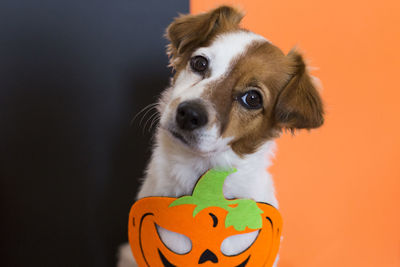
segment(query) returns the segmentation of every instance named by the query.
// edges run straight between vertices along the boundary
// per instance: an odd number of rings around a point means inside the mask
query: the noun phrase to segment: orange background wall
[[[205,11],[222,3],[232,3],[246,11],[247,15],[243,22],[244,27],[263,35],[286,52],[295,45],[299,46],[312,66],[319,67],[311,73],[320,78],[323,86],[322,94],[326,104],[326,122],[323,128],[309,132],[302,132],[293,137],[285,134],[278,142],[278,151],[272,172],[276,183],[280,206],[284,219],[284,236],[280,257],[280,267],[348,267],[360,266],[367,267],[400,267],[400,70],[400,0],[367,1],[355,0],[322,1],[300,0],[273,1],[259,0],[225,1],[191,0],[191,13]]]

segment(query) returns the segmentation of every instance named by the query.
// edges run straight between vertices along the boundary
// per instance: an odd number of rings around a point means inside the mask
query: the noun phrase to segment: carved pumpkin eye
[[[221,252],[226,256],[235,256],[240,254],[247,250],[254,243],[257,238],[259,234],[260,230],[252,232],[243,234],[234,235],[230,236],[225,239],[224,240],[221,245]]]
[[[186,254],[190,252],[192,248],[192,243],[190,239],[186,236],[182,234],[170,231],[156,224],[155,225],[160,239],[167,248],[173,252],[181,255]]]

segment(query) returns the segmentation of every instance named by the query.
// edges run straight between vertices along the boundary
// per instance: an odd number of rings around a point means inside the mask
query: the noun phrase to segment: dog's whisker
[[[158,115],[153,118],[149,128],[149,133],[152,129],[154,125],[155,127],[159,121],[160,117],[160,116],[157,112],[157,114]]]
[[[157,105],[157,103],[152,103],[148,105],[143,108],[138,112],[136,114],[133,118],[130,123],[130,125],[133,125],[134,121],[136,120],[138,116],[148,109],[153,107]]]
[[[158,113],[156,112],[154,113],[147,119],[143,128],[143,134],[146,130],[146,128],[150,120],[151,122],[152,120],[155,116],[156,118]]]
[[[142,124],[142,123],[146,117],[148,113],[154,111],[152,110],[156,109],[156,106],[153,106],[151,107],[143,114],[141,119],[139,123],[140,128]]]

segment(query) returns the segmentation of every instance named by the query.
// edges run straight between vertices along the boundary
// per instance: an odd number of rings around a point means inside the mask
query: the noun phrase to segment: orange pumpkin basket
[[[228,200],[224,198],[222,190],[225,179],[232,171],[227,172],[214,170],[210,170],[200,178],[191,196],[185,196],[180,198],[162,197],[149,197],[138,200],[132,207],[130,211],[128,229],[129,240],[134,257],[140,267],[191,266],[243,266],[265,267],[273,266],[279,247],[281,237],[282,221],[279,211],[271,205],[264,203],[258,203],[249,199],[238,199]]]

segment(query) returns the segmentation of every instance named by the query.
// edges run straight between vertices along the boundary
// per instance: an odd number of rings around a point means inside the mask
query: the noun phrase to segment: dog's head
[[[323,122],[323,107],[321,99],[307,71],[301,55],[295,51],[291,51],[288,55],[284,55],[281,50],[261,36],[243,29],[239,25],[243,15],[232,7],[223,6],[209,12],[197,15],[186,15],[176,18],[167,30],[167,37],[170,42],[168,49],[172,67],[176,70],[170,87],[165,91],[160,101],[159,110],[161,114],[160,127],[162,132],[177,143],[198,153],[207,154],[232,149],[238,156],[252,153],[265,142],[279,135],[282,129],[309,129],[321,126]]]

